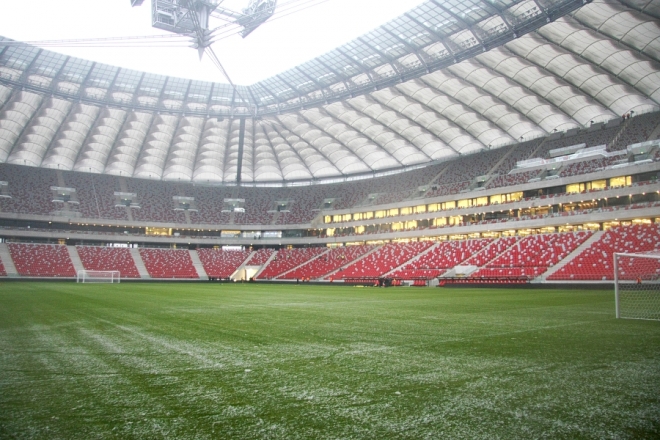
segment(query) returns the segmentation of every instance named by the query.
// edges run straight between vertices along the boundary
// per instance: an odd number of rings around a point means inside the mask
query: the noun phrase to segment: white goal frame
[[[616,318],[655,320],[660,320],[660,274],[657,269],[649,271],[643,263],[634,264],[635,260],[652,260],[656,267],[660,261],[660,253],[614,253],[613,258]]]
[[[76,283],[120,283],[121,276],[120,271],[116,270],[100,271],[102,270],[86,270],[84,269],[77,272]]]

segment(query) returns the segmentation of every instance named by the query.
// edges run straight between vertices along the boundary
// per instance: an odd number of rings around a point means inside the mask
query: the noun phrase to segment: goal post
[[[100,271],[102,270],[81,270],[77,272],[76,283],[120,283],[120,271],[116,270]]]
[[[660,252],[650,253],[615,253],[613,258],[616,318],[660,320]]]

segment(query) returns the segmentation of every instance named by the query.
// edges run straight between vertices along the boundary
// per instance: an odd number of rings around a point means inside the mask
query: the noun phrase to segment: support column
[[[242,159],[244,146],[245,124],[245,117],[240,117],[238,149],[237,175],[236,180],[237,184],[241,184],[242,166]]]

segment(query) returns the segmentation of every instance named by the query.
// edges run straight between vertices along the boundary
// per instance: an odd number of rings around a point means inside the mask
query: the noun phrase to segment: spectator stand
[[[622,226],[609,229],[594,243],[576,256],[554,273],[548,277],[548,281],[597,281],[610,282],[614,280],[613,256],[614,252],[632,253],[660,251],[660,224],[639,224],[638,225]]]
[[[8,248],[17,271],[20,276],[33,277],[45,277],[74,278],[76,273],[66,245],[38,244],[9,243]]]
[[[474,277],[456,277],[438,278],[438,287],[444,287],[448,285],[493,285],[497,284],[502,285],[525,284],[530,283],[533,277],[522,275],[518,276],[508,276],[486,277],[472,278]]]
[[[289,271],[326,252],[328,248],[318,247],[302,248],[283,249],[279,250],[275,256],[268,262],[266,266],[255,278],[265,280],[274,279],[279,277]]]
[[[251,254],[249,251],[235,250],[229,250],[206,248],[197,249],[197,253],[210,280],[228,280],[246,261]]]
[[[162,249],[140,248],[139,253],[149,274],[153,278],[190,279],[197,279],[199,276],[194,266],[188,250]]]
[[[120,271],[121,278],[141,278],[129,248],[124,248],[102,247],[96,246],[75,246],[83,266],[87,270],[94,270],[103,271],[116,270]]]
[[[382,277],[397,267],[402,265],[435,244],[430,241],[424,241],[420,242],[400,243],[389,243],[378,248],[364,257],[349,265],[335,274],[336,279],[358,279],[362,278],[369,279]]]
[[[353,246],[333,248],[298,267],[280,276],[279,279],[300,279],[304,278],[334,280],[334,278],[331,274],[335,272],[347,264],[349,264],[365,255],[373,249],[373,246],[367,245],[362,245],[358,246]]]

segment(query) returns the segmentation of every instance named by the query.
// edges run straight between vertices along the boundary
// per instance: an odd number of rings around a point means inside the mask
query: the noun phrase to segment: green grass
[[[0,438],[92,439],[97,438],[315,438],[435,438],[660,438],[660,322],[614,319],[613,291],[399,288],[385,289],[332,286],[125,283],[120,285],[0,282]]]

